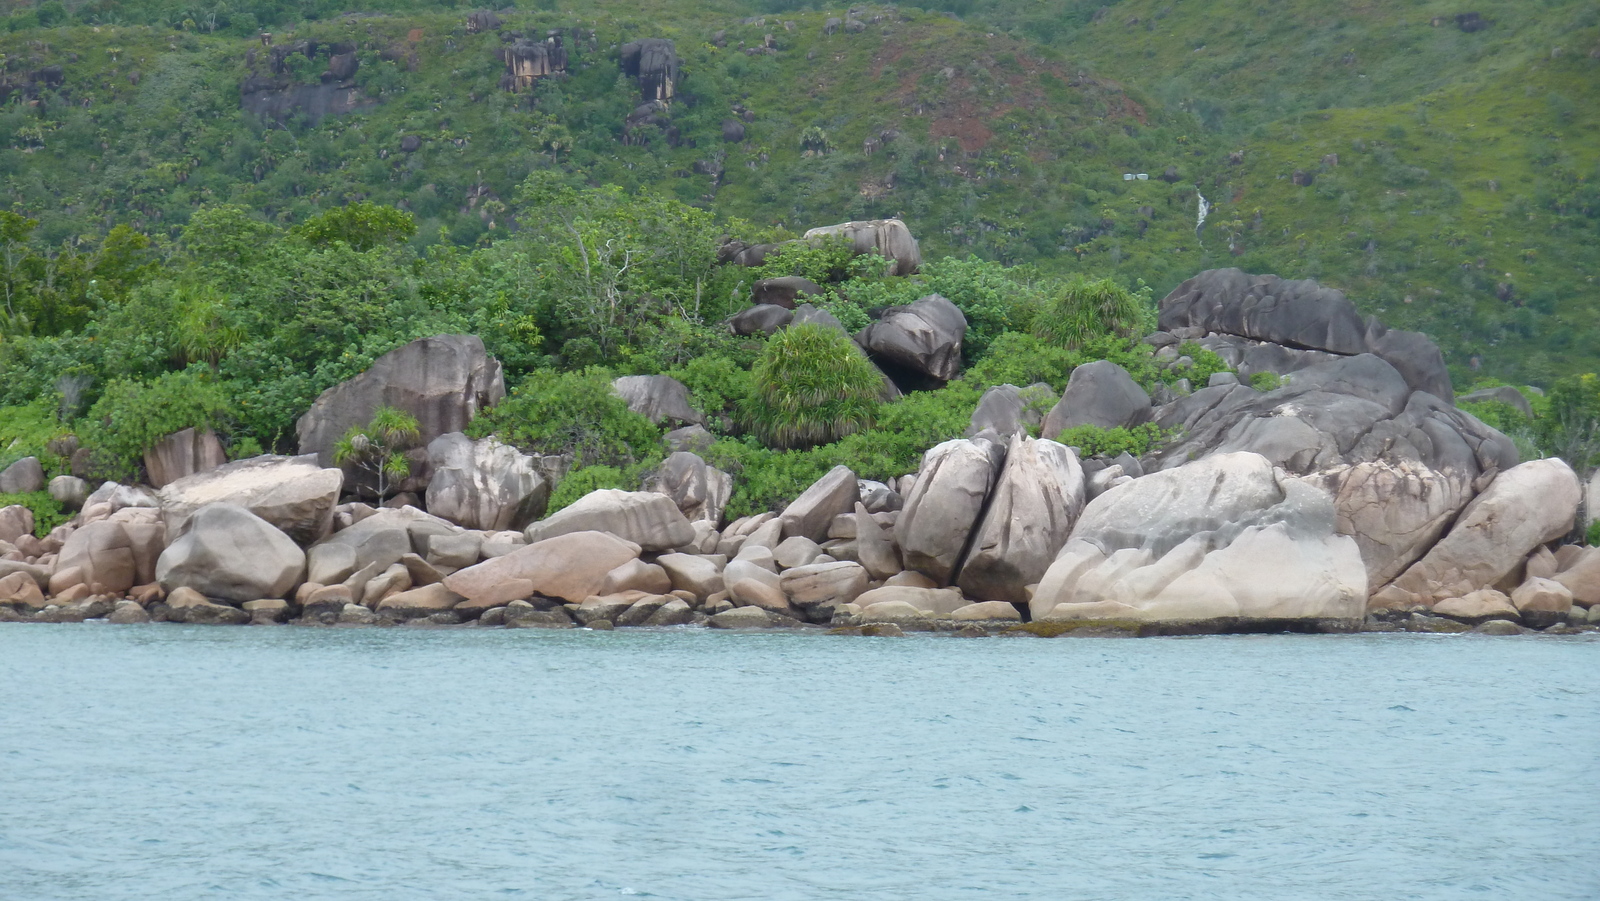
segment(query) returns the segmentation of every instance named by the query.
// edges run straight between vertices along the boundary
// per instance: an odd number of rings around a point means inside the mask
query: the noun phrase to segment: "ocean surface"
[[[1600,897],[1600,641],[1593,636],[1497,638],[1469,635],[1243,636],[1172,639],[876,638],[674,630],[540,631],[87,625],[0,625],[0,901],[59,899],[609,899],[1153,899],[1592,899]]]

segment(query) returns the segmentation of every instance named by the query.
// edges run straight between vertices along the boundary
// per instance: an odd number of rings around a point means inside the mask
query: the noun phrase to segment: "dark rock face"
[[[721,125],[723,141],[735,143],[744,140],[746,131],[744,123],[736,119],[724,119]]]
[[[1303,187],[1309,186],[1315,181],[1315,175],[1304,170],[1297,169],[1292,173],[1291,180],[1294,185]]]
[[[897,383],[910,382],[909,387],[922,387],[915,383],[928,379],[945,382],[959,374],[961,365],[961,347],[967,325],[964,315],[952,302],[935,293],[908,305],[889,308],[880,319],[862,332],[858,340],[891,377],[901,376]],[[902,390],[909,386],[901,383]]]
[[[402,152],[407,153],[413,153],[420,149],[422,142],[420,137],[416,135],[407,135],[401,138],[399,147]]]
[[[668,101],[675,95],[679,72],[679,62],[673,41],[666,39],[653,38],[633,41],[624,44],[621,49],[621,63],[624,73],[638,80],[642,98],[646,101]]]
[[[771,304],[763,304],[750,307],[730,319],[729,324],[732,331],[739,335],[772,334],[790,323],[793,317],[793,313],[789,309]]]
[[[466,30],[468,34],[472,34],[493,31],[501,27],[502,22],[498,15],[491,11],[475,11],[467,15],[466,22]]]
[[[1343,356],[1371,353],[1390,363],[1413,389],[1446,399],[1453,397],[1450,378],[1439,349],[1421,333],[1390,330],[1371,317],[1363,320],[1342,292],[1324,287],[1311,280],[1285,280],[1273,275],[1254,276],[1237,269],[1208,270],[1184,282],[1161,302],[1160,327],[1164,332],[1183,327],[1268,342],[1296,349],[1320,350]]]
[[[1482,30],[1488,27],[1488,22],[1482,18],[1481,14],[1477,12],[1458,13],[1455,17],[1456,24],[1461,31],[1470,33]]]
[[[1040,433],[1043,437],[1053,439],[1066,429],[1084,425],[1092,425],[1107,429],[1139,425],[1151,418],[1151,398],[1123,368],[1112,362],[1103,360],[1080,365],[1074,369],[1060,400],[1045,418]]]
[[[752,290],[754,304],[771,304],[793,310],[796,306],[799,298],[803,296],[821,296],[824,292],[821,287],[807,279],[797,276],[786,276],[760,280],[755,283]]]
[[[322,393],[296,425],[301,454],[316,454],[322,466],[332,466],[333,444],[353,426],[365,426],[380,407],[394,407],[418,418],[422,446],[443,434],[463,430],[479,410],[497,403],[505,394],[500,362],[488,356],[479,337],[467,335],[443,335],[416,340],[377,359],[367,371]]]
[[[500,52],[506,65],[506,74],[502,82],[502,88],[513,91],[529,89],[538,78],[566,71],[568,59],[560,33],[552,33],[543,41],[520,39]]]
[[[1333,357],[1291,372],[1283,386],[1266,394],[1238,384],[1203,389],[1156,410],[1155,421],[1162,429],[1183,428],[1181,439],[1146,460],[1146,470],[1167,470],[1211,455],[1243,451],[1257,453],[1288,472],[1327,490],[1333,497],[1341,533],[1356,537],[1373,587],[1384,585],[1427,551],[1476,492],[1518,461],[1515,447],[1506,437],[1428,392],[1414,390],[1396,368],[1373,354]]]
[[[347,83],[333,82],[311,85],[288,84],[281,80],[271,80],[252,75],[241,84],[241,109],[263,119],[283,120],[293,116],[303,116],[313,125],[328,116],[340,116],[373,106],[377,102],[364,97],[356,87]]]
[[[1493,401],[1508,404],[1531,418],[1533,414],[1531,405],[1525,396],[1515,388],[1510,386],[1501,386],[1494,388],[1484,389],[1459,396],[1456,400],[1460,403],[1479,403]]]

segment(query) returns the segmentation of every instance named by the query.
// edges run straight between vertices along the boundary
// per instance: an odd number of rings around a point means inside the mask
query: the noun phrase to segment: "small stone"
[[[870,623],[861,626],[861,635],[872,637],[904,637],[905,633],[899,626],[893,623]]]
[[[765,610],[756,606],[745,606],[711,615],[710,627],[722,629],[746,629],[767,628],[777,624],[774,617]]]
[[[1515,623],[1505,620],[1490,620],[1477,626],[1473,631],[1481,634],[1498,636],[1517,635],[1523,634],[1527,630]]]
[[[610,631],[614,630],[614,626],[611,621],[603,619],[591,621],[587,626],[590,630],[599,631]]]

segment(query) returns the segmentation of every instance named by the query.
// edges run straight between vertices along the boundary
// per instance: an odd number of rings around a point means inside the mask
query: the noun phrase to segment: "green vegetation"
[[[752,390],[744,414],[753,431],[770,445],[783,448],[807,447],[831,442],[871,425],[883,387],[883,376],[844,333],[817,324],[798,324],[781,331],[768,341],[752,372]]]
[[[1113,457],[1126,452],[1138,458],[1158,446],[1164,436],[1160,429],[1151,422],[1139,426],[1114,428],[1110,429],[1092,425],[1084,425],[1066,429],[1052,439],[1071,447],[1076,447],[1086,456],[1101,455]]]
[[[741,476],[730,513],[780,504],[836,463],[881,480],[912,471],[926,448],[960,432],[983,389],[999,384],[1064,386],[1076,364],[1110,358],[1144,387],[1202,385],[1226,363],[1192,342],[1177,348],[1192,364],[1167,369],[1138,338],[1153,326],[1153,300],[1199,270],[1225,265],[1319,280],[1348,291],[1363,311],[1438,339],[1459,385],[1488,375],[1549,388],[1529,419],[1511,409],[1474,409],[1532,453],[1563,453],[1584,469],[1595,462],[1596,389],[1582,374],[1600,369],[1600,78],[1600,14],[1581,0],[1478,3],[1488,29],[1464,32],[1437,0],[1390,4],[1040,0],[956,0],[949,16],[907,7],[863,12],[864,32],[823,33],[828,13],[791,0],[538,4],[499,11],[500,29],[468,29],[465,11],[405,0],[192,6],[135,2],[11,4],[0,40],[0,292],[0,446],[10,459],[33,453],[60,472],[48,442],[75,433],[109,472],[131,475],[151,442],[184,426],[214,428],[233,457],[294,448],[293,423],[318,394],[410,339],[437,333],[476,333],[504,366],[513,395],[471,427],[529,451],[575,455],[570,485],[633,485],[662,456],[661,429],[630,412],[607,389],[615,375],[668,373],[684,381],[717,442],[707,458]],[[968,316],[963,379],[882,404],[845,341],[796,328],[775,339],[732,337],[719,323],[746,305],[754,279],[801,274],[825,289],[816,302],[854,332],[880,308],[938,292]],[[885,278],[883,261],[828,242],[788,244],[752,270],[717,263],[722,237],[773,244],[829,222],[901,216],[921,242],[926,262],[916,277]],[[673,38],[683,66],[670,105],[641,115],[639,86],[620,74],[616,46],[639,37]],[[507,39],[560,30],[568,68],[513,92],[502,87]],[[1081,436],[1102,452],[1160,438]],[[335,54],[358,64],[347,82],[330,70]],[[1201,194],[1213,207],[1197,229]]]
[[[333,458],[336,465],[352,465],[375,476],[377,499],[380,503],[387,498],[391,482],[405,480],[412,472],[407,452],[415,448],[421,437],[419,422],[412,415],[390,407],[380,407],[366,426],[354,426],[334,444]]]
[[[1249,379],[1249,384],[1252,389],[1264,393],[1271,392],[1283,386],[1284,378],[1276,373],[1268,371],[1263,371],[1252,374]]]
[[[29,508],[34,518],[34,536],[44,538],[56,527],[70,520],[76,515],[76,511],[70,511],[57,501],[46,491],[18,494],[0,493],[0,508],[13,505],[21,505]]]

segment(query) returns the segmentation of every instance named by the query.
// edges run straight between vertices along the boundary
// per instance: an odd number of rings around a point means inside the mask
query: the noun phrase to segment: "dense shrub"
[[[630,480],[623,470],[610,465],[591,465],[575,469],[560,481],[551,495],[547,508],[547,515],[559,511],[597,489],[618,489],[631,490],[637,487],[637,479]]]
[[[75,512],[67,509],[57,501],[45,490],[31,493],[13,494],[0,493],[0,508],[13,505],[27,506],[34,515],[34,536],[44,538],[56,527],[74,518]]]
[[[1108,429],[1092,425],[1083,425],[1064,430],[1057,436],[1045,436],[1066,445],[1078,448],[1083,456],[1114,456],[1126,452],[1136,457],[1146,454],[1163,439],[1162,431],[1154,423],[1147,423],[1139,426]]]
[[[113,472],[130,477],[137,473],[145,451],[167,435],[187,428],[225,430],[229,419],[230,403],[226,393],[205,368],[193,368],[163,375],[148,382],[122,380],[111,384],[85,417],[84,427],[79,430],[80,439],[95,450],[99,463]]]
[[[467,435],[478,438],[494,435],[506,443],[532,454],[573,454],[575,468],[603,465],[626,466],[660,454],[661,430],[643,416],[628,409],[627,404],[611,390],[611,376],[604,370],[592,368],[583,371],[563,373],[545,370],[532,372],[502,403],[482,414],[468,428]]]
[[[1092,280],[1078,277],[1059,288],[1034,317],[1032,334],[1044,341],[1073,349],[1080,348],[1095,339],[1107,336],[1136,337],[1153,330],[1155,317],[1149,289],[1143,286],[1137,291],[1131,292],[1108,277]]]
[[[752,430],[770,445],[785,448],[804,447],[826,443],[870,425],[878,406],[884,378],[848,337],[837,330],[814,324],[804,324],[785,329],[770,339],[752,371],[752,392],[744,408],[744,416]]]

